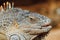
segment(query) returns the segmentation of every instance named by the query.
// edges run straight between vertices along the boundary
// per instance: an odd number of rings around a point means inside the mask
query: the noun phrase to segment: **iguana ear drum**
[[[12,34],[9,39],[10,40],[26,40],[26,39],[23,35],[19,34],[21,35],[13,34]]]
[[[8,40],[5,34],[1,33],[0,34],[0,40]]]
[[[19,36],[15,34],[14,34],[10,36],[10,40],[21,40]]]

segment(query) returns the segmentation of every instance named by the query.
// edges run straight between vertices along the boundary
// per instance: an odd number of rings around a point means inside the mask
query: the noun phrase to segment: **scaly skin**
[[[17,40],[15,39],[19,40],[31,40],[35,38],[37,36],[39,36],[37,35],[45,32],[48,32],[52,27],[53,26],[49,25],[51,22],[52,21],[48,18],[44,16],[37,13],[31,12],[27,11],[29,10],[24,10],[17,8],[13,8],[15,9],[11,9],[1,12],[0,13],[0,32],[3,33],[4,31],[5,36],[6,34],[7,40]],[[12,39],[13,37],[14,39]],[[18,36],[19,37],[17,37],[17,36]],[[21,39],[18,39],[19,38]],[[16,37],[16,38],[15,38],[15,37]]]

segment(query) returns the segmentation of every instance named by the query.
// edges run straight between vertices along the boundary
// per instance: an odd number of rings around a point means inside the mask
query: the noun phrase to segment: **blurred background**
[[[15,7],[18,7],[26,10],[30,10],[31,11],[41,13],[39,14],[44,15],[48,17],[52,20],[52,26],[53,28],[52,29],[46,38],[46,40],[60,40],[59,36],[60,38],[60,0],[0,0],[0,5],[4,4],[3,3],[8,1],[9,2],[14,2],[15,3]]]

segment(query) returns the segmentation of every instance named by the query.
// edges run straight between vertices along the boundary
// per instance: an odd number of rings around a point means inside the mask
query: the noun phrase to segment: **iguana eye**
[[[32,17],[28,18],[30,19],[30,23],[34,24],[38,22],[38,18]]]
[[[33,20],[33,18],[30,18],[30,20]]]

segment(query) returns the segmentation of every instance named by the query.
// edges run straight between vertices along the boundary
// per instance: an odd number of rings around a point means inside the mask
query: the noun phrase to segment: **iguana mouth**
[[[41,27],[47,27],[52,25],[50,24],[46,24]]]

